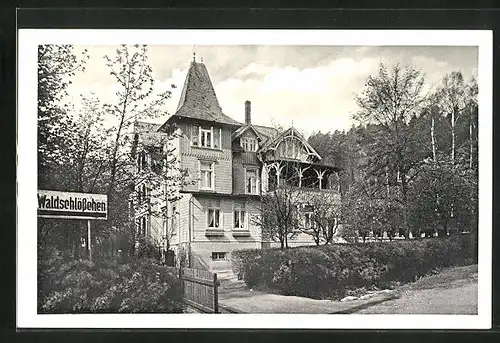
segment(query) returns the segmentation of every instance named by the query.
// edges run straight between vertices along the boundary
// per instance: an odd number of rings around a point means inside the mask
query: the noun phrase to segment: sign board
[[[38,217],[47,218],[74,219],[86,219],[107,220],[108,206],[107,199],[107,195],[103,194],[95,194],[42,190],[38,190]]]

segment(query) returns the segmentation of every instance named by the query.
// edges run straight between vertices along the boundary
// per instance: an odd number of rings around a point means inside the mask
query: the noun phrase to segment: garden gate
[[[217,278],[217,274],[209,271],[189,268],[179,268],[179,277],[181,284],[181,290],[184,302],[195,309],[204,313],[219,313],[218,294],[218,289],[220,285],[220,281]]]

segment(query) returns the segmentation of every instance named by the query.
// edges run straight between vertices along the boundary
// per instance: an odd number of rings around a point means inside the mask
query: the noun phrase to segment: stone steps
[[[212,272],[217,273],[217,279],[221,281],[221,283],[223,283],[232,281],[237,280],[237,275],[234,274],[232,270],[215,270]]]

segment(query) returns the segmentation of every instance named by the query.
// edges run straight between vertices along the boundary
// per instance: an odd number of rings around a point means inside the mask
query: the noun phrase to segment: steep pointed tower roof
[[[223,113],[219,103],[206,66],[202,63],[192,61],[189,68],[184,85],[177,109],[175,114],[166,121],[169,122],[171,118],[179,117],[190,118],[231,125],[243,125]]]

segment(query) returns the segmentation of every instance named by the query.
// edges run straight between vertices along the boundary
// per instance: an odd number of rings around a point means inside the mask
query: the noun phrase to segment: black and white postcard
[[[478,329],[491,327],[492,167],[492,33],[488,31],[345,30],[20,30],[18,53],[18,144],[17,319],[19,327],[102,328],[205,328]]]

